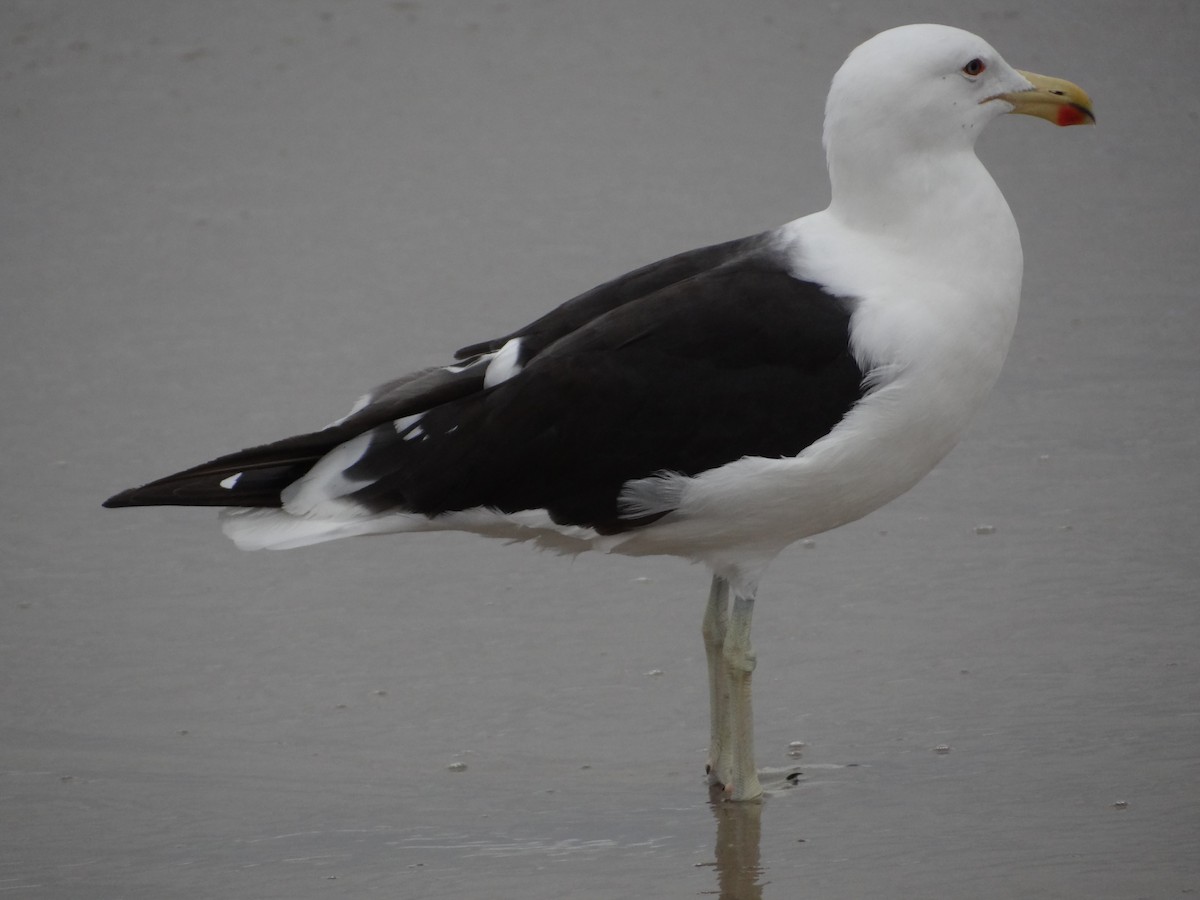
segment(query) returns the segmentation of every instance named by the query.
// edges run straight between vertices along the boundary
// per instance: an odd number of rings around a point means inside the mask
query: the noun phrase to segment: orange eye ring
[[[985,62],[979,58],[973,58],[963,66],[961,71],[966,75],[973,78],[978,76],[986,70],[987,66]]]

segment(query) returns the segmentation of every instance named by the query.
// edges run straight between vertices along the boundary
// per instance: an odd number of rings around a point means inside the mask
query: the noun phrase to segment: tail
[[[318,460],[346,438],[340,429],[327,429],[240,451],[116,494],[102,504],[108,508],[164,505],[275,508],[282,507],[280,491],[309,471]]]

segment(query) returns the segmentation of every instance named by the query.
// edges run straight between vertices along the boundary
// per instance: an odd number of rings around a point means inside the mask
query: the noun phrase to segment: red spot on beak
[[[1087,124],[1095,120],[1083,110],[1073,105],[1064,105],[1058,109],[1057,115],[1056,124],[1060,126],[1067,126]]]

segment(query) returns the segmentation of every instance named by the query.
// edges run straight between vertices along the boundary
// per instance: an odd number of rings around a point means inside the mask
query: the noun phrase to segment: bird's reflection
[[[764,804],[760,802],[739,803],[726,801],[720,792],[715,789],[710,792],[710,808],[717,822],[715,853],[718,890],[714,892],[723,900],[761,900],[763,887],[762,878],[764,871],[760,863],[761,818]]]

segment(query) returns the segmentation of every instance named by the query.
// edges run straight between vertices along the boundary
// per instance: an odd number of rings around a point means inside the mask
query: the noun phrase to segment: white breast
[[[711,563],[748,554],[768,557],[795,541],[860,518],[910,489],[955,446],[1000,373],[1016,321],[1020,292],[1021,252],[1018,234],[1007,205],[988,177],[965,218],[990,236],[984,243],[978,233],[962,235],[951,221],[939,234],[928,228],[902,239],[893,234],[872,235],[846,230],[829,211],[795,221],[779,231],[781,246],[793,255],[793,275],[819,283],[852,303],[851,346],[872,390],[830,434],[791,459],[745,458],[673,485],[680,498],[678,512],[658,525],[614,540],[611,550],[622,553],[679,553]]]

